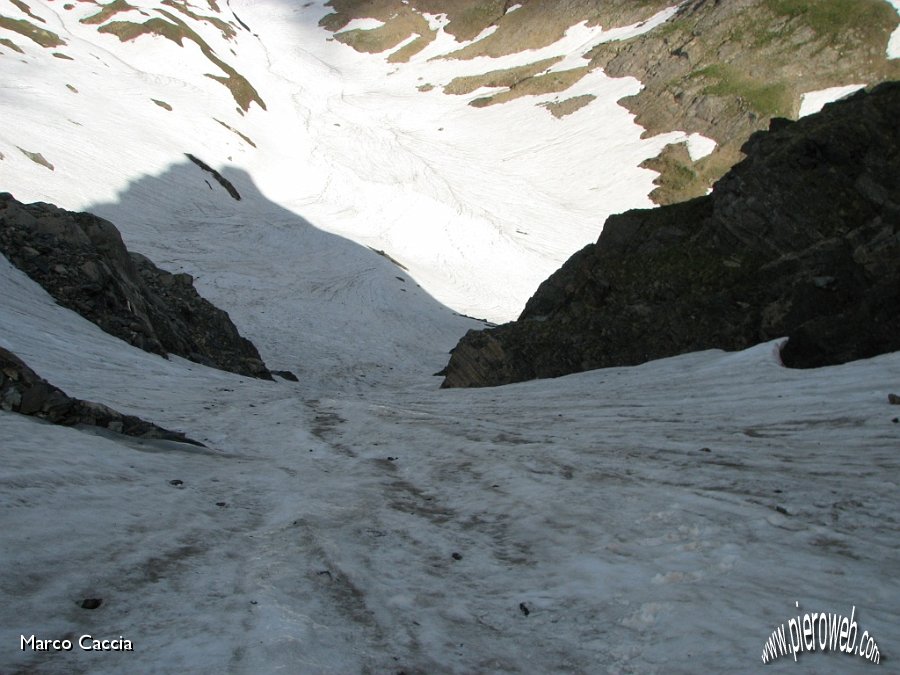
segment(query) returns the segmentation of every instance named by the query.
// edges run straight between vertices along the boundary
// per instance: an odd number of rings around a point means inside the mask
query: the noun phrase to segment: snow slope
[[[229,40],[207,22],[188,23],[222,59],[234,63],[267,104],[265,112],[255,103],[241,115],[225,88],[204,75],[212,68],[195,44],[185,39],[183,48],[158,36],[143,36],[126,43],[77,20],[96,14],[95,5],[82,4],[63,12],[54,1],[33,7],[68,44],[60,50],[74,61],[56,59],[47,50],[18,39],[26,54],[5,53],[0,113],[7,122],[0,132],[0,175],[21,200],[51,200],[67,208],[86,209],[113,202],[139,178],[160,175],[190,152],[216,168],[230,167],[248,172],[266,196],[321,228],[384,251],[404,264],[431,295],[457,311],[495,321],[513,319],[540,282],[581,246],[595,240],[607,214],[647,205],[654,173],[637,166],[670,142],[687,138],[683,133],[646,138],[617,100],[640,90],[634,79],[611,79],[596,71],[565,95],[597,94],[593,104],[560,121],[536,105],[555,96],[530,97],[480,110],[467,105],[483,91],[456,98],[439,90],[454,77],[515,66],[556,55],[568,57],[555,68],[573,67],[594,43],[643,31],[666,18],[624,31],[576,26],[555,46],[498,59],[432,60],[461,46],[442,30],[435,41],[408,64],[391,65],[330,40],[316,22],[327,10],[317,2],[295,7],[276,0],[240,0],[230,6],[251,33],[232,20],[237,34]],[[151,253],[157,235],[147,236],[126,211],[108,205],[103,212],[120,225],[127,239]],[[29,160],[17,148],[40,153],[55,167],[53,172]],[[112,19],[142,21],[144,17],[132,11]],[[137,5],[150,16],[156,3],[147,0]],[[416,89],[426,82],[439,86],[426,94]],[[160,221],[173,215],[153,206]],[[152,101],[168,103],[171,112]]]
[[[261,382],[135,351],[54,303],[34,284],[2,260],[2,343],[72,394],[116,405],[203,439],[211,450],[130,441],[47,425],[6,412],[0,417],[4,446],[0,582],[5,598],[0,644],[4,671],[35,668],[40,672],[294,672],[303,673],[640,672],[753,671],[768,633],[795,614],[794,602],[811,611],[851,611],[890,658],[898,615],[897,425],[885,395],[898,383],[900,354],[818,371],[792,371],[779,367],[771,343],[735,355],[711,351],[648,364],[496,389],[439,391],[428,383],[322,396],[306,387]],[[87,634],[132,639],[136,653],[22,653],[16,648],[21,634],[45,637]],[[803,654],[801,664],[818,672],[862,672],[872,665],[843,654]],[[105,600],[98,611],[78,607],[85,596]]]
[[[231,40],[214,23],[184,19],[225,64],[238,68],[266,102],[239,112],[229,90],[203,74],[216,70],[198,44],[145,36],[125,43],[77,20],[96,13],[96,6],[32,2],[29,9],[67,43],[50,50],[13,35],[24,54],[0,46],[0,190],[105,215],[120,227],[128,244],[170,270],[191,272],[205,295],[227,310],[273,368],[294,369],[302,381],[268,383],[134,350],[56,304],[40,288],[0,258],[0,343],[70,395],[99,401],[205,441],[207,450],[56,427],[0,412],[0,672],[187,673],[755,672],[766,637],[799,610],[855,613],[891,662],[900,610],[897,485],[900,480],[897,410],[886,401],[900,386],[900,355],[813,371],[788,371],[776,363],[774,343],[735,354],[708,352],[647,364],[495,389],[439,391],[432,376],[463,331],[481,324],[456,312],[497,320],[513,317],[538,282],[572,251],[594,238],[607,213],[648,203],[653,173],[633,168],[679,134],[647,140],[615,100],[641,85],[594,74],[584,82],[599,99],[560,121],[526,98],[482,110],[467,105],[483,91],[460,97],[416,90],[486,66],[424,59],[460,47],[444,32],[410,65],[389,65],[331,41],[316,25],[323,3],[299,7],[268,0],[236,0],[214,15],[233,24]],[[132,639],[134,653],[33,653],[20,650],[20,635],[52,639],[85,634]],[[810,654],[769,668],[867,673],[873,666],[843,654]],[[238,202],[184,157],[189,151],[221,171],[243,195]],[[604,34],[574,27],[559,53],[571,59]],[[144,1],[118,18],[145,21],[160,5]],[[534,60],[533,54],[496,59],[498,69]],[[18,5],[1,0],[3,15],[25,16]],[[98,610],[81,609],[83,598],[103,598]],[[52,170],[23,153],[40,153]]]

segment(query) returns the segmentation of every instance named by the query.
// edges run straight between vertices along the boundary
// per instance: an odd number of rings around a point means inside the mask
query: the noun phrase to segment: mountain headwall
[[[653,210],[635,210],[609,218],[598,241],[579,251],[537,289],[517,321],[490,330],[469,332],[455,348],[445,372],[444,387],[489,386],[604,367],[630,365],[687,352],[712,348],[735,350],[782,336],[790,337],[781,357],[787,366],[812,367],[839,363],[900,349],[900,143],[900,82],[892,82],[828,106],[820,113],[794,122],[774,120],[770,131],[755,133],[742,149],[748,156],[717,183],[711,195]]]
[[[73,213],[45,203],[21,204],[8,193],[0,193],[0,252],[45,289],[59,304],[77,312],[107,332],[143,350],[165,356],[170,352],[201,364],[253,377],[272,379],[255,346],[240,335],[227,313],[211,304],[197,293],[189,274],[169,274],[145,257],[127,250],[119,232],[112,223],[89,213]]]

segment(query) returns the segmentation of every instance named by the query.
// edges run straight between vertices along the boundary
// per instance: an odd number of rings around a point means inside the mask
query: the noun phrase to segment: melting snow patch
[[[414,42],[422,37],[419,33],[414,32],[409,36],[396,45],[396,47],[390,51],[394,54],[405,48],[405,47]]]
[[[627,26],[609,29],[603,32],[603,42],[619,41],[629,39],[646,33],[664,23],[674,16],[678,10],[678,6],[673,6],[660,11],[648,20]]]
[[[799,117],[802,117],[819,112],[826,104],[840,99],[864,87],[866,84],[852,84],[854,85],[839,86],[806,93],[802,95]]]
[[[896,59],[900,58],[900,25],[893,32],[889,40],[887,48],[887,55],[889,59]],[[900,0],[887,0],[895,9],[900,15]]]
[[[449,24],[449,19],[446,13],[436,14],[422,13],[422,17],[425,18],[428,23],[430,30],[439,31]]]
[[[340,32],[341,33],[353,30],[373,30],[381,27],[385,25],[385,22],[372,18],[359,18],[351,20]]]
[[[687,147],[691,160],[695,162],[711,154],[715,149],[717,145],[716,141],[697,133],[689,134],[686,140]]]

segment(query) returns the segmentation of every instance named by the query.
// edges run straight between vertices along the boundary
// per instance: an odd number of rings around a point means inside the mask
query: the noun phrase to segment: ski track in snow
[[[7,77],[0,86],[0,189],[105,215],[118,225],[129,245],[172,271],[190,271],[202,293],[227,310],[271,366],[297,371],[300,384],[258,381],[135,350],[58,305],[24,275],[0,258],[0,344],[71,395],[107,404],[206,442],[208,450],[58,427],[0,412],[3,463],[0,469],[0,671],[54,673],[186,672],[409,673],[674,673],[755,671],[768,634],[800,611],[851,612],[891,662],[900,612],[897,491],[900,474],[898,409],[886,403],[900,381],[900,354],[805,372],[780,367],[774,342],[738,353],[704,352],[647,364],[484,390],[437,390],[435,377],[460,334],[482,325],[447,308],[496,319],[513,316],[536,284],[572,251],[595,238],[606,213],[644,204],[653,174],[632,168],[668,141],[689,140],[693,153],[710,150],[703,139],[676,134],[646,141],[615,101],[640,85],[593,74],[565,95],[602,91],[602,97],[561,123],[527,100],[474,111],[466,98],[414,91],[420,75],[442,86],[453,75],[486,71],[485,63],[424,62],[452,45],[443,31],[411,67],[387,65],[333,43],[300,11],[266,0],[240,0],[233,8],[262,38],[242,31],[234,47],[270,109],[237,116],[224,88],[201,75],[211,67],[198,51],[141,39],[125,46],[36,2],[32,8],[68,39],[75,62],[62,62],[30,47],[22,60],[0,60]],[[132,639],[137,653],[31,653],[18,650],[20,635],[57,638],[85,634]],[[872,666],[852,656],[803,654],[800,664],[819,672],[869,672]],[[236,203],[183,158],[184,151],[208,160],[235,184],[244,199]],[[15,146],[47,155],[54,172],[27,160]],[[212,117],[248,134],[259,146],[255,151]],[[104,598],[97,611],[79,608],[85,597]],[[573,50],[599,38],[573,33]],[[504,59],[498,68],[533,61],[530,55]],[[410,268],[405,270],[366,247],[381,250]],[[304,12],[326,13],[321,1]]]

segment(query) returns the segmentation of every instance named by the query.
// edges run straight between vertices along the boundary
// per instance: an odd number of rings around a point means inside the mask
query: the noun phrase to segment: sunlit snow
[[[854,85],[839,86],[811,92],[804,93],[801,98],[801,103],[798,117],[804,117],[819,112],[826,104],[836,101],[856,91],[865,87],[865,84],[852,84]]]

